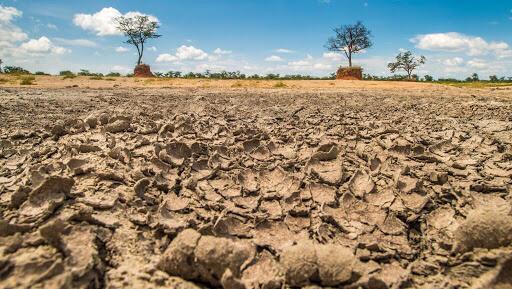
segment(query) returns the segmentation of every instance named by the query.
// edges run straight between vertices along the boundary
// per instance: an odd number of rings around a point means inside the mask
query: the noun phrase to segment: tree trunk
[[[349,67],[352,67],[352,55],[353,54],[349,53],[349,58],[348,56],[349,63]]]

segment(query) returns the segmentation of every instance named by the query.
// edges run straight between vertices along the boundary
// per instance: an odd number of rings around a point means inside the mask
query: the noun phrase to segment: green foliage
[[[395,73],[398,70],[402,70],[406,71],[409,79],[413,79],[412,72],[418,67],[422,65],[426,62],[426,58],[423,56],[417,57],[413,56],[409,50],[405,52],[400,52],[396,57],[396,61],[388,64],[388,68],[390,69],[391,73]]]
[[[124,33],[124,35],[129,39],[125,41],[125,43],[133,45],[137,48],[138,56],[137,65],[140,65],[141,63],[144,51],[144,44],[150,39],[156,39],[162,36],[157,34],[157,30],[159,26],[158,22],[154,21],[151,21],[149,17],[144,15],[138,15],[133,17],[129,17],[121,16],[116,18],[117,28]]]
[[[352,67],[352,54],[359,53],[365,49],[369,48],[374,45],[371,40],[371,32],[362,22],[358,21],[355,25],[343,25],[337,28],[333,29],[335,36],[328,39],[327,43],[325,46],[329,51],[338,52],[343,52],[347,58],[349,62],[349,67]]]
[[[49,76],[50,74],[40,71],[38,71],[33,74],[35,75],[42,75]]]
[[[103,74],[101,73],[91,73],[89,70],[81,69],[80,72],[77,73],[78,76],[86,76],[99,77],[103,77]]]
[[[111,72],[105,75],[107,77],[121,77],[121,74],[116,72]]]
[[[197,79],[207,78],[210,79],[250,79],[273,80],[330,80],[335,79],[335,73],[330,74],[329,76],[323,77],[317,77],[306,75],[294,74],[296,75],[283,75],[277,74],[257,75],[259,74],[249,75],[243,74],[238,71],[231,72],[227,71],[215,72],[207,71],[203,73],[195,73],[191,72],[187,73],[183,73],[179,71],[170,71],[165,73],[159,72],[154,72],[155,76],[162,78],[174,78]]]
[[[61,76],[76,76],[72,71],[66,70],[64,71],[60,71],[59,74]]]
[[[30,74],[30,72],[29,71],[17,66],[5,66],[4,69],[4,73],[9,74],[22,75],[26,74]]]
[[[434,78],[433,77],[429,75],[425,75],[424,78],[424,79],[426,82],[430,82],[434,81]]]
[[[282,88],[287,87],[287,85],[281,81],[280,81],[274,84],[275,89],[276,88]]]
[[[477,82],[479,81],[479,77],[477,73],[473,73],[471,76],[466,78],[466,82]]]
[[[35,81],[35,77],[33,76],[25,76],[21,77],[20,81],[20,85],[31,85],[35,84],[33,82]]]

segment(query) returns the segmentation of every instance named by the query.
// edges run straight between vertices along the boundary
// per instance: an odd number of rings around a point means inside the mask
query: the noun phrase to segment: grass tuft
[[[275,89],[276,88],[282,88],[287,87],[287,85],[281,81],[280,81],[274,84]]]
[[[35,78],[34,76],[23,76],[25,77],[21,77],[20,81],[20,85],[32,85],[34,84]]]

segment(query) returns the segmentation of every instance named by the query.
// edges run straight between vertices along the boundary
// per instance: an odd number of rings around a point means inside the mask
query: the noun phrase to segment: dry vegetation
[[[512,167],[512,88],[477,89],[408,82],[306,81],[203,80],[114,78],[93,80],[86,76],[63,80],[59,77],[37,76],[33,86],[21,86],[18,80],[0,84],[0,288],[285,288],[311,285],[357,288],[508,288],[512,267],[511,187]]]

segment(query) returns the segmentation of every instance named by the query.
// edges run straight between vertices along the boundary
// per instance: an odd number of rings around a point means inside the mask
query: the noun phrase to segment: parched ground
[[[328,81],[285,82],[285,88],[273,88],[276,81],[171,81],[123,79],[93,81],[86,79],[62,80],[49,77],[36,79],[37,85],[21,88],[14,82],[0,84],[0,288],[278,288],[313,286],[351,288],[512,288],[512,90],[507,88],[465,89],[431,84]]]

